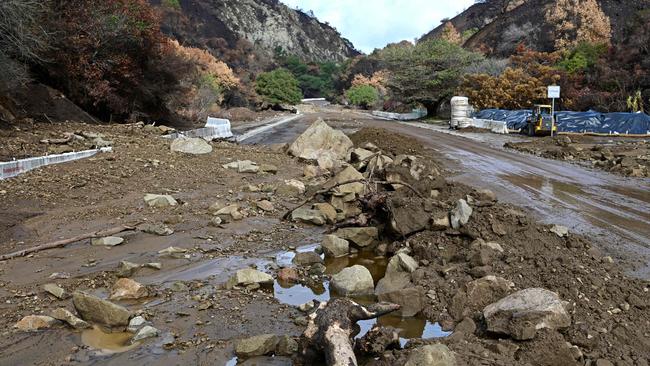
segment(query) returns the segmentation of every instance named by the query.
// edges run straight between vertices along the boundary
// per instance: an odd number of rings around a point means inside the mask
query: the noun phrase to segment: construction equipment
[[[550,105],[535,105],[532,111],[532,115],[527,119],[527,134],[530,136],[534,136],[555,135],[557,132],[557,126],[552,106]]]

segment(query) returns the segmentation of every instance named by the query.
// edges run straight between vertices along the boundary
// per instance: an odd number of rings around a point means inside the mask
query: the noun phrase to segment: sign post
[[[548,86],[548,98],[553,100],[552,101],[552,111],[551,115],[552,119],[551,128],[551,137],[553,137],[553,133],[555,122],[555,99],[560,97],[561,90],[560,86],[556,86],[554,85],[552,86]]]

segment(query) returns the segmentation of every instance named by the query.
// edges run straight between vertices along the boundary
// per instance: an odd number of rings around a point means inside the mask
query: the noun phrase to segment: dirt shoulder
[[[546,158],[568,161],[610,172],[619,175],[631,177],[650,177],[650,146],[648,139],[616,137],[576,136],[561,135],[556,137],[546,137],[532,139],[528,142],[506,143],[504,147]]]

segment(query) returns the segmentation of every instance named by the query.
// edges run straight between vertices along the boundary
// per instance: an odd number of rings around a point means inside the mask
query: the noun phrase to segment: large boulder
[[[147,205],[151,207],[162,207],[175,206],[179,203],[170,195],[147,194],[144,196],[144,200]]]
[[[416,260],[404,252],[400,252],[391,258],[387,266],[386,271],[387,275],[397,272],[401,272],[412,273],[418,268],[418,264]]]
[[[238,357],[247,358],[272,354],[278,344],[278,336],[271,334],[266,334],[240,340],[235,347],[235,353]]]
[[[330,284],[333,290],[344,296],[355,296],[372,294],[374,290],[374,282],[371,273],[366,267],[359,265],[354,265],[354,266],[346,268],[337,274],[333,275]]]
[[[323,263],[323,261],[319,254],[313,251],[309,251],[305,252],[300,252],[295,255],[292,261],[295,264],[299,266],[308,266],[317,263]]]
[[[532,339],[536,336],[537,330],[545,328],[554,329],[567,328],[571,323],[571,319],[565,308],[565,304],[556,293],[540,288],[531,288],[514,293],[484,308],[483,314],[487,324],[487,331],[509,335],[518,340],[525,340]]]
[[[378,237],[378,229],[375,227],[349,227],[347,228],[342,228],[337,230],[334,234],[338,237],[352,242],[360,247],[367,247],[373,244],[377,241]]]
[[[400,305],[400,308],[396,314],[400,314],[404,317],[411,317],[421,312],[427,304],[425,293],[423,288],[418,286],[419,287],[413,287],[405,288],[390,292],[385,292],[378,295],[378,300],[381,301]]]
[[[471,315],[475,312],[480,311],[487,305],[496,301],[506,296],[514,285],[512,282],[500,277],[492,276],[487,276],[467,283],[454,296],[449,307],[449,313],[454,319],[459,320]]]
[[[81,317],[84,320],[105,325],[109,327],[120,327],[128,325],[132,313],[130,311],[123,307],[81,291],[77,291],[73,293],[73,305]]]
[[[56,319],[64,322],[76,329],[85,329],[93,327],[89,323],[79,318],[66,309],[64,308],[58,308],[51,312],[51,316]]]
[[[359,181],[364,179],[364,176],[352,166],[348,166],[338,174],[323,185],[323,189],[333,189],[336,194],[346,195],[352,193],[359,195],[363,194],[365,191],[365,184]],[[356,181],[357,182],[344,184],[343,183]]]
[[[212,146],[202,138],[179,138],[172,141],[171,146],[171,151],[176,152],[198,155],[205,154],[212,152]]]
[[[316,225],[322,226],[327,222],[327,218],[322,211],[315,209],[309,209],[301,207],[292,211],[291,216],[292,221],[298,222],[309,223]]]
[[[412,351],[405,365],[406,366],[455,366],[456,364],[455,354],[446,346],[441,344],[435,344],[433,345],[429,345],[417,348]]]
[[[288,152],[292,155],[296,157],[308,160],[316,161],[324,155],[331,154],[339,160],[347,160],[349,152],[353,147],[352,141],[341,131],[335,130],[326,124],[322,119],[318,119],[301,135],[289,146]]]
[[[406,272],[394,272],[390,273],[386,273],[385,277],[379,280],[375,289],[375,294],[379,296],[384,293],[392,292],[406,288],[412,286],[411,278],[411,274]]]
[[[326,257],[330,258],[334,258],[343,257],[349,254],[349,242],[334,235],[325,235],[321,246]]]
[[[424,200],[414,197],[393,197],[389,199],[388,204],[390,208],[391,216],[390,224],[393,231],[400,236],[406,236],[426,229],[430,222],[430,215],[426,212]]]
[[[24,331],[35,331],[49,328],[58,323],[57,319],[49,316],[37,315],[29,315],[24,317],[14,325],[14,328]]]

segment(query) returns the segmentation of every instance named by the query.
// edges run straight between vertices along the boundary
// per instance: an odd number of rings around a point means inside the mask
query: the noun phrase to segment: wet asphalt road
[[[462,136],[446,133],[442,127],[413,123],[400,123],[391,121],[367,120],[363,124],[383,128],[416,138],[426,146],[441,153],[447,158],[444,164],[454,174],[452,179],[479,188],[492,189],[501,200],[527,208],[544,223],[553,223],[567,226],[570,231],[588,235],[609,255],[625,261],[630,267],[631,274],[650,280],[650,179],[625,178],[560,161],[542,158],[503,149],[503,143],[517,137],[486,134],[470,134]],[[306,129],[311,118],[303,118],[258,135],[246,142],[253,144],[265,144],[291,142]]]

